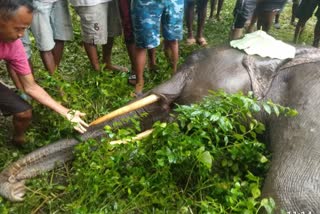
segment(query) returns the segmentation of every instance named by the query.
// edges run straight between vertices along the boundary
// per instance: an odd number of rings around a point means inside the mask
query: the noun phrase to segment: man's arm
[[[85,127],[88,127],[88,123],[87,125],[80,117],[85,115],[85,114],[78,111],[70,112],[70,110],[54,100],[45,90],[36,83],[32,74],[30,73],[31,74],[23,75],[19,75],[20,82],[21,82],[26,93],[36,100],[40,103],[50,108],[69,120],[69,121],[77,123],[74,127],[76,130],[82,133],[86,131]]]

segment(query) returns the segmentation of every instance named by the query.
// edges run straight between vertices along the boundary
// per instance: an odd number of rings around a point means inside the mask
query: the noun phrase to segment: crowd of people
[[[176,72],[179,55],[179,42],[183,37],[183,25],[184,19],[187,30],[186,45],[207,46],[207,41],[204,35],[204,30],[207,13],[208,0],[88,0],[18,0],[1,0],[0,7],[0,60],[7,61],[7,69],[16,87],[35,100],[57,112],[70,121],[74,123],[74,128],[81,133],[85,132],[88,125],[80,118],[86,114],[76,110],[68,109],[57,102],[40,86],[36,82],[33,75],[29,34],[31,32],[45,68],[52,75],[57,69],[63,56],[64,42],[73,40],[73,28],[70,13],[70,5],[80,19],[80,23],[83,45],[93,70],[100,71],[102,63],[104,69],[122,72],[130,72],[128,83],[135,85],[135,96],[141,96],[144,85],[143,73],[148,60],[148,69],[155,72],[158,68],[156,62],[156,53],[155,48],[160,45],[160,39],[162,35],[165,54],[171,63],[172,73]],[[234,9],[234,21],[230,33],[230,39],[238,39],[243,36],[244,30],[251,32],[256,29],[269,30],[273,23],[279,28],[279,16],[287,0],[237,0]],[[12,143],[17,146],[25,144],[25,133],[31,121],[31,106],[21,97],[0,82],[0,110],[3,115],[13,115],[13,124],[14,130]],[[318,8],[315,16],[319,19],[320,15],[319,6],[320,0],[293,0],[291,24],[296,26],[294,41],[297,41],[306,23]],[[112,63],[112,51],[114,38],[123,35],[131,65],[130,69]],[[209,18],[213,18],[213,14],[217,4],[216,20],[219,20],[224,0],[210,0],[211,9]],[[320,36],[320,25],[318,21],[315,27],[313,46],[318,47]],[[195,11],[197,15],[197,29],[194,37],[193,31],[193,23]],[[102,45],[102,60],[99,57],[97,45]],[[294,22],[297,17],[298,23]]]

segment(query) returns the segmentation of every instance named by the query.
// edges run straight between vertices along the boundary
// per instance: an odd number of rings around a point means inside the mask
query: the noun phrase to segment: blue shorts
[[[184,4],[184,0],[169,0],[171,1],[163,0],[132,0],[131,4],[132,20],[134,31],[136,46],[140,48],[147,48],[149,49],[157,47],[160,43],[160,27],[161,25],[162,34],[165,40],[170,41],[181,40],[183,36],[183,24]]]

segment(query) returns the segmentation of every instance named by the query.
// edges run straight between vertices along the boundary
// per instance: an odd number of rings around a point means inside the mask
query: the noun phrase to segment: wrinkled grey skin
[[[201,50],[190,56],[171,79],[152,90],[148,94],[153,93],[162,96],[161,102],[124,116],[126,118],[145,112],[149,112],[149,117],[142,119],[144,128],[150,127],[155,120],[165,120],[171,107],[176,103],[183,104],[190,104],[201,100],[211,90],[223,89],[227,92],[232,93],[240,91],[246,92],[251,91],[260,99],[271,99],[276,103],[298,109],[299,115],[294,118],[288,118],[262,117],[267,126],[266,136],[273,154],[270,170],[267,175],[263,189],[263,196],[268,197],[273,197],[276,201],[278,207],[288,212],[309,212],[316,213],[320,208],[320,145],[319,138],[320,128],[319,115],[317,110],[320,103],[320,50],[312,48],[298,48],[296,58],[292,60],[265,59],[255,56],[248,56],[239,51],[226,47]],[[13,164],[0,173],[0,194],[13,201],[22,200],[23,192],[23,180],[38,174],[35,169],[49,170],[54,166],[49,157],[47,162],[41,161],[45,157],[49,156],[61,155],[60,161],[72,160],[72,147],[79,142],[73,139],[62,141],[49,145],[50,149],[44,149],[46,155],[39,155],[44,152],[40,150],[34,152],[25,158]],[[81,136],[84,140],[91,137],[98,138],[103,135],[102,127],[106,124],[101,124],[91,128],[88,132]],[[73,143],[68,149],[63,146],[68,141]],[[39,159],[34,166],[34,156]],[[47,150],[55,150],[54,155]],[[49,167],[41,167],[39,163],[43,164]]]

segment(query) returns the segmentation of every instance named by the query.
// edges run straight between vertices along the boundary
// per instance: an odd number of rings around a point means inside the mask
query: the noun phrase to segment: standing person
[[[211,0],[210,3],[211,3],[210,7],[211,5],[210,10],[210,14],[209,18],[213,18],[213,14],[216,6],[217,4],[217,9],[216,18],[219,22],[220,18],[220,14],[223,6],[224,0]]]
[[[131,74],[129,75],[128,82],[133,85],[137,84],[136,83],[136,75],[134,62],[135,52],[136,47],[135,44],[134,37],[134,33],[132,24],[131,11],[131,0],[119,0],[119,5],[121,20],[124,36],[124,38],[127,50],[131,64]],[[148,60],[149,70],[151,71],[155,71],[158,69],[156,63],[156,52],[155,48],[151,48],[153,49],[148,49]]]
[[[70,121],[76,123],[74,127],[76,130],[82,133],[86,131],[87,125],[80,117],[85,115],[78,111],[73,111],[63,106],[50,97],[45,90],[36,83],[32,74],[23,45],[20,39],[31,23],[32,19],[33,6],[29,2],[28,0],[1,0],[0,9],[0,60],[4,60],[8,63],[10,67],[17,75],[26,93],[32,97],[35,100],[55,111]],[[20,146],[25,143],[25,133],[30,124],[32,115],[31,110],[31,106],[20,97],[1,83],[0,84],[0,111],[5,115],[13,115],[13,124],[14,130],[12,142],[15,145]]]
[[[166,55],[171,61],[173,73],[176,73],[179,54],[178,40],[181,40],[183,35],[183,16],[184,0],[159,1],[157,0],[132,0],[132,6],[131,10],[133,19],[134,32],[136,47],[136,53],[135,62],[137,78],[137,83],[135,88],[135,92],[138,97],[141,94],[144,86],[143,72],[146,61],[146,50],[157,47],[160,43],[160,26],[161,26],[164,39],[164,47]]]
[[[100,71],[100,66],[97,45],[102,45],[102,52],[103,62],[105,65],[105,69],[116,71],[120,71],[127,72],[128,70],[124,67],[112,64],[111,59],[114,37],[122,35],[120,20],[119,9],[118,4],[118,0],[70,0],[70,2],[74,7],[75,10],[80,17],[82,36],[83,41],[85,49],[91,64],[94,70]]]
[[[295,18],[296,18],[297,9],[300,3],[300,0],[293,0],[292,3],[292,8],[291,19],[290,24],[296,26]]]
[[[255,22],[257,22],[257,29],[261,29],[267,33],[270,29],[277,13],[282,10],[287,0],[257,0],[256,10],[255,8],[254,14],[251,20],[250,27],[250,33],[251,31],[252,33]]]
[[[204,28],[206,17],[208,0],[185,0],[185,14],[187,30],[187,45],[192,45],[196,43],[196,42],[201,46],[205,46],[207,45],[207,41],[203,35]],[[196,39],[194,38],[193,33],[193,21],[194,17],[195,3],[197,4],[197,17],[198,15],[197,24],[197,32]]]
[[[256,6],[256,1],[258,0],[237,0],[233,13],[234,17],[233,25],[231,29],[230,36],[230,40],[239,39],[243,36],[243,30],[246,23],[252,16]]]
[[[306,23],[312,16],[317,7],[318,7],[317,11],[316,11],[315,15],[317,18],[317,22],[314,29],[314,35],[313,46],[315,47],[319,47],[320,31],[320,25],[319,21],[320,17],[320,0],[302,0],[297,10],[296,17],[299,19],[295,29],[294,38],[294,43],[297,43],[298,39],[302,33],[304,29]]]
[[[73,39],[73,33],[72,24],[69,12],[67,0],[33,0],[33,5],[35,9],[34,14],[33,20],[31,26],[31,30],[35,38],[36,44],[38,49],[40,53],[41,58],[45,67],[52,75],[59,65],[62,58],[64,46],[65,41],[69,41]]]

